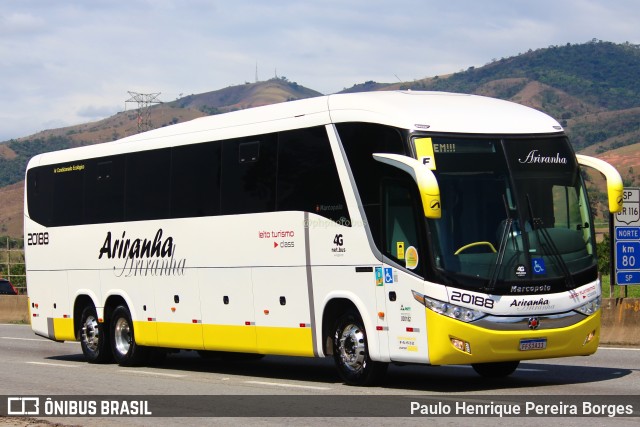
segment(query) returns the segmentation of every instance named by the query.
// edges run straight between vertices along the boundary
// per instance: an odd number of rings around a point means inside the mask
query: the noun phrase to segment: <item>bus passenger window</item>
[[[42,225],[48,226],[52,225],[52,203],[53,190],[52,192],[53,182],[52,177],[53,173],[53,169],[49,167],[41,167],[31,168],[27,173],[27,194],[28,214],[31,219]]]
[[[274,211],[276,194],[277,143],[276,133],[256,136],[222,141],[221,202],[221,214],[225,215],[268,212]]]
[[[334,159],[325,128],[317,127],[279,133],[278,164],[277,211],[304,211],[313,213],[323,216],[343,225],[350,226],[350,219]]]
[[[366,222],[371,231],[375,243],[380,249],[382,229],[380,192],[381,180],[385,177],[393,177],[403,173],[379,162],[373,158],[372,153],[387,153],[407,155],[408,154],[402,134],[398,129],[377,124],[363,123],[342,123],[336,125],[353,176],[366,218]]]
[[[125,221],[147,220],[168,218],[170,214],[170,194],[167,190],[170,186],[171,154],[170,148],[157,150],[130,153],[126,155],[125,192]]]
[[[259,158],[260,147],[260,143],[261,142],[257,141],[242,143],[239,146],[239,163],[257,162]]]
[[[112,157],[95,159],[87,162],[87,178],[85,182],[84,196],[85,198],[85,208],[84,223],[88,224],[118,222],[123,220],[124,210],[124,154]]]
[[[174,147],[172,151],[171,196],[171,218],[177,218],[211,216],[218,215],[220,211],[220,175],[221,143],[216,141],[198,144]]]

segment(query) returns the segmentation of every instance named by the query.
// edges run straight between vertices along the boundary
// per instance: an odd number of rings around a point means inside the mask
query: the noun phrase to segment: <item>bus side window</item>
[[[382,224],[380,216],[381,208],[380,194],[381,178],[401,174],[397,169],[389,167],[375,160],[371,154],[376,153],[408,154],[402,134],[398,129],[377,124],[361,123],[341,123],[336,125],[338,132],[348,160],[363,207],[367,225],[370,229],[375,243],[382,252],[381,244]]]
[[[52,187],[53,183],[52,178],[53,174],[51,166],[45,167],[37,167],[29,170],[27,174],[27,199],[29,215],[32,220],[46,226],[52,226]]]
[[[124,156],[120,155],[112,157],[96,159],[87,161],[87,175],[85,183],[85,205],[84,224],[118,222],[123,220],[124,210]]]
[[[162,219],[168,218],[170,213],[170,192],[166,190],[170,187],[171,155],[171,149],[154,150],[130,153],[126,155],[125,194],[125,221]]]
[[[278,162],[277,211],[304,211],[318,214],[346,226],[350,226],[350,219],[334,159],[325,128],[317,127],[284,132],[279,133]]]
[[[74,225],[82,223],[83,215],[83,190],[85,173],[84,169],[74,169],[74,164],[64,164],[64,166],[57,168],[57,172],[53,174],[53,194],[52,198],[53,202],[52,221],[55,226],[61,226]]]
[[[249,142],[240,143],[238,147],[239,149],[239,163],[256,162],[259,160],[260,148],[260,141],[253,141]]]
[[[216,141],[198,144],[174,147],[172,151],[171,196],[171,218],[177,218],[211,216],[218,215],[220,211],[220,177],[221,143]]]
[[[276,181],[277,155],[277,134],[266,134],[253,137],[225,140],[222,144],[221,199],[221,214],[225,215],[268,212],[275,211]]]

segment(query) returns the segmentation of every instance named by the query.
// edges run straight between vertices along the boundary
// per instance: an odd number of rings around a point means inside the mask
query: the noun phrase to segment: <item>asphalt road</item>
[[[583,405],[608,411],[616,403],[622,404],[622,413],[631,404],[636,415],[640,412],[640,348],[601,348],[594,356],[556,359],[521,363],[519,368],[511,377],[491,381],[479,376],[469,367],[390,366],[385,383],[378,387],[362,388],[343,385],[335,372],[332,360],[269,356],[260,360],[242,361],[209,360],[199,357],[197,353],[184,351],[171,355],[158,366],[125,369],[114,364],[94,365],[84,362],[79,343],[56,343],[34,335],[28,325],[0,325],[0,381],[3,399],[13,396],[41,396],[41,400],[61,395],[98,401],[98,407],[106,395],[133,400],[153,396],[156,413],[170,413],[181,418],[159,417],[111,418],[89,417],[0,418],[0,424],[17,426],[52,425],[111,425],[115,422],[133,425],[215,424],[220,425],[281,425],[284,421],[293,425],[324,425],[328,422],[352,425],[420,425],[496,425],[496,412],[517,406],[523,411],[528,401],[555,406],[561,411],[552,417],[507,418],[510,424],[525,426],[555,425],[560,421],[565,425],[640,425],[639,417],[570,417],[570,404]],[[218,405],[224,414],[250,418],[185,418],[190,408],[210,415],[211,405]],[[491,416],[468,418],[435,415],[461,414],[459,405],[477,405]],[[309,407],[309,418],[274,418],[269,415],[299,414],[300,405]],[[373,412],[387,411],[393,415],[406,414],[401,418],[362,418]],[[420,406],[412,418],[407,395]],[[191,395],[189,399],[180,396],[167,405],[168,395]],[[433,414],[448,407],[454,411],[447,414]],[[430,415],[420,415],[420,410],[428,410]],[[348,415],[338,419],[334,415]]]

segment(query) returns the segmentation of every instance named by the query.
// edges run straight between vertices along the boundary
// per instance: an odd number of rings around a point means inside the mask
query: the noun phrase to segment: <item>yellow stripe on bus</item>
[[[184,323],[162,322],[157,322],[157,328],[158,346],[163,347],[167,347],[198,350],[204,350],[203,341],[202,324],[196,323]]]
[[[219,325],[205,324],[203,327],[204,345],[206,350],[211,350],[237,352],[244,352],[257,353],[256,334],[256,327],[253,325]]]
[[[253,325],[221,325],[139,321],[134,323],[136,342],[141,345],[198,350],[207,350],[300,356],[314,357],[313,348],[312,330],[308,327],[257,327]]]
[[[73,318],[53,318],[53,331],[55,340],[60,341],[74,341],[76,340],[74,328],[74,322]]]
[[[134,321],[134,333],[137,344],[145,346],[158,346],[157,331],[157,323],[152,321]]]
[[[257,327],[258,343],[258,352],[262,354],[275,354],[297,356],[303,356],[314,357],[313,351],[312,332],[311,328],[307,327],[290,328],[284,327]]]

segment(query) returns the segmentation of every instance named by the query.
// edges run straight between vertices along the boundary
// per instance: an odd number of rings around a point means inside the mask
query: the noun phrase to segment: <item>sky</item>
[[[2,0],[0,7],[0,141],[32,135],[39,131],[95,121],[133,107],[128,91],[146,94],[159,93],[158,99],[167,103],[183,96],[207,92],[256,80],[267,80],[277,75],[327,95],[369,80],[386,83],[415,80],[455,72],[547,46],[584,43],[594,39],[618,43],[640,44],[640,8],[636,0],[488,0],[327,0],[321,1],[243,0]]]

